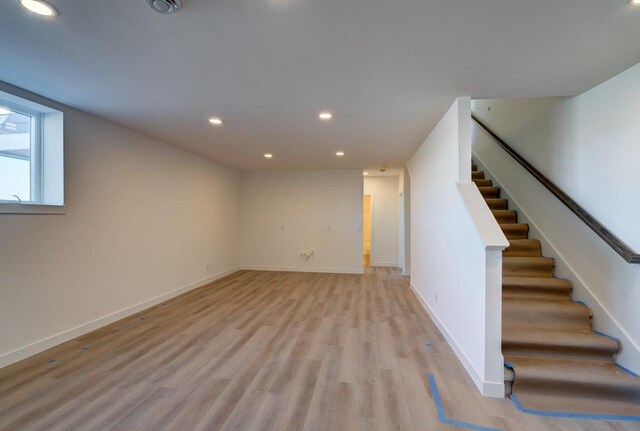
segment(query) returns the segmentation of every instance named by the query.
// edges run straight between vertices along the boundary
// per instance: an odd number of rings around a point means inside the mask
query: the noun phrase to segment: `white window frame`
[[[0,106],[5,107],[11,111],[31,117],[30,150],[30,201],[8,200],[0,200],[0,214],[65,214],[64,204],[63,139],[63,112],[21,97],[0,90]],[[55,182],[54,192],[47,192],[45,181]],[[45,133],[45,121],[55,122],[54,127],[49,127],[49,131]],[[51,145],[50,151],[46,151],[48,145]]]

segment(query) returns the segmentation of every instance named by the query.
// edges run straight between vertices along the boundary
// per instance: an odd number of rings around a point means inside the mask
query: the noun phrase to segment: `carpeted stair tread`
[[[563,301],[550,301],[542,299],[518,298],[504,298],[503,303],[503,319],[508,322],[512,327],[523,327],[530,326],[536,329],[560,329],[568,331],[590,331],[591,327],[590,322],[590,309],[578,303],[567,300]]]
[[[510,244],[508,248],[504,250],[504,256],[515,257],[541,257],[541,246],[539,241],[534,239],[512,239],[508,241]]]
[[[599,414],[640,415],[640,379],[633,377],[609,361],[562,359],[551,359],[536,357],[505,356],[505,360],[515,369],[511,382],[511,390],[519,393],[520,401],[529,404],[533,401],[537,408],[550,411],[556,411],[559,404],[563,406],[565,411]],[[545,401],[551,397],[555,403]],[[574,401],[567,404],[567,399]]]
[[[571,331],[549,330],[527,327],[508,327],[503,327],[503,355],[508,356],[544,356],[550,358],[585,359],[611,361],[620,347],[616,341],[589,331]]]
[[[517,212],[513,210],[497,209],[490,210],[494,216],[499,223],[517,223]]]
[[[499,225],[504,233],[508,240],[515,239],[527,239],[529,227],[528,224],[518,223],[501,223]]]
[[[504,299],[511,298],[524,298],[568,301],[572,288],[571,282],[554,277],[532,277],[510,276],[503,276],[502,282]]]
[[[486,198],[485,201],[491,210],[492,209],[505,209],[505,211],[508,207],[508,203],[506,199],[500,199],[502,198],[497,199],[493,198]]]
[[[510,276],[531,277],[553,277],[554,259],[543,257],[515,257],[503,256],[503,276],[510,277]]]
[[[484,198],[499,198],[499,189],[496,187],[489,186],[491,187],[478,187],[478,189]]]
[[[488,179],[472,179],[472,180],[476,185],[478,187],[491,187],[492,185],[492,181]]]

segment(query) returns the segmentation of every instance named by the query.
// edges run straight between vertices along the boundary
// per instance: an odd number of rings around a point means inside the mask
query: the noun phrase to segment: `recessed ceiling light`
[[[58,11],[52,6],[43,0],[18,0],[21,5],[30,11],[39,15],[44,16],[50,17],[54,17],[58,15]]]
[[[327,111],[324,111],[319,113],[319,118],[322,120],[330,120],[332,117],[332,113]]]
[[[264,156],[265,158],[270,159],[274,156],[270,153],[265,153]]]
[[[12,111],[4,107],[0,107],[0,115],[7,115],[12,113]]]
[[[220,118],[216,117],[211,117],[209,120],[210,123],[214,125],[220,125],[222,124],[222,120]]]
[[[336,151],[336,156],[340,157],[344,156],[345,153],[342,151],[338,151],[337,153]]]
[[[366,172],[363,172],[364,177],[365,176],[368,175],[368,172],[364,171]]]

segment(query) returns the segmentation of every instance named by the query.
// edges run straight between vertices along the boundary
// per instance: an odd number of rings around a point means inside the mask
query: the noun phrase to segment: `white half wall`
[[[476,186],[471,182],[470,98],[458,98],[446,113],[408,163],[411,186],[411,284],[418,297],[449,343],[482,394],[487,396],[504,397],[503,360],[501,349],[501,279],[502,251],[508,244]]]
[[[364,195],[372,195],[372,237],[371,266],[399,267],[399,178],[395,176],[366,176],[364,180]]]
[[[241,241],[242,247],[242,266],[249,269],[324,272],[363,273],[362,246],[363,179],[361,170],[346,169],[342,170],[275,171],[249,171],[242,174],[241,201],[242,227]],[[311,254],[309,258],[302,257],[301,253]]]
[[[56,104],[0,82],[0,89],[61,110],[65,116],[65,215],[35,215],[0,214],[0,367],[24,358],[233,272],[240,266],[239,235],[239,198],[240,180],[238,172],[171,146],[62,105]]]
[[[640,231],[637,220],[640,209],[640,87],[640,64],[581,95],[570,98],[554,98],[487,100],[473,101],[473,110],[481,120],[534,166],[636,251],[640,251]],[[622,350],[618,357],[619,364],[640,373],[640,265],[628,264],[602,240],[491,140],[485,132],[474,126],[474,153],[519,209],[522,218],[531,223],[533,236],[542,241],[544,255],[556,258],[556,275],[571,280],[574,285],[573,298],[585,303],[594,310],[594,329],[622,340]]]

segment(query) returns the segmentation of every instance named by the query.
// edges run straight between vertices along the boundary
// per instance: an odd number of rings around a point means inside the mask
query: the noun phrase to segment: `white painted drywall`
[[[371,266],[377,266],[399,267],[399,178],[395,176],[371,176],[364,177],[364,195],[372,195],[372,237]]]
[[[501,250],[507,243],[476,187],[471,183],[470,98],[458,98],[446,113],[408,163],[411,185],[411,283],[419,298],[450,344],[483,395],[504,397],[503,371],[501,345]]]
[[[207,282],[240,266],[239,239],[239,172],[73,109],[50,102],[1,83],[1,89],[65,111],[65,195],[66,215],[0,215],[0,358],[0,366],[16,361]]]
[[[497,134],[608,228],[634,249],[640,252],[640,232],[637,221],[640,206],[640,64],[585,93],[571,98],[546,98],[473,101],[473,111]],[[530,221],[543,244],[543,252],[557,259],[557,275],[574,281],[574,299],[583,301],[594,309],[594,327],[622,340],[623,348],[618,360],[623,365],[640,373],[640,265],[628,264],[545,189],[509,157],[483,132],[475,127],[474,152],[521,210],[522,216]]]
[[[274,171],[249,171],[243,173],[241,192],[242,231],[241,238],[243,267],[254,269],[329,272],[363,273],[362,240],[363,183],[361,170],[349,169],[345,170]],[[312,251],[313,255],[307,260],[299,255]]]

